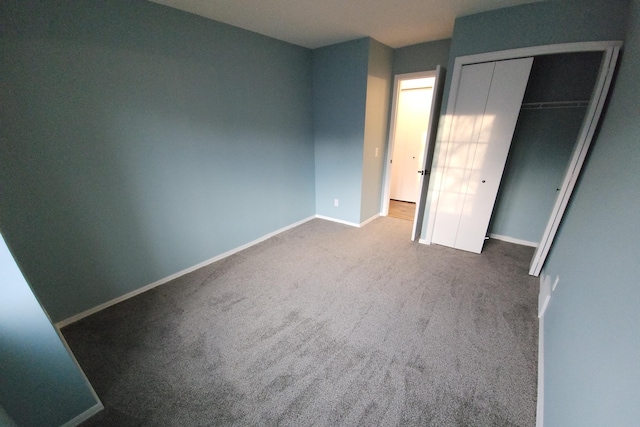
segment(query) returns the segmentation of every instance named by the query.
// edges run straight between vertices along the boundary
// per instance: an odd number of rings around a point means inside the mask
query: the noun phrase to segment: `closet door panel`
[[[474,147],[480,136],[483,115],[490,89],[495,63],[472,64],[463,67],[453,116],[442,181],[438,202],[432,241],[438,244],[454,247],[457,233],[464,202],[464,196],[468,187],[475,149]]]
[[[469,178],[464,194],[464,199],[454,248],[480,253],[482,249],[493,209],[517,120],[534,58],[523,58],[514,60],[500,61],[496,63],[486,104],[480,126],[479,134],[469,172]]]

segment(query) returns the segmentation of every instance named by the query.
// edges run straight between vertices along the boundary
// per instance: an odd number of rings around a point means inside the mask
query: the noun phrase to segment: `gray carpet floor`
[[[62,332],[106,408],[87,422],[85,426],[276,426],[535,426],[537,371],[537,279],[526,275],[533,248],[489,240],[481,256],[438,246],[420,245],[409,240],[411,222],[388,217],[380,218],[360,229],[315,219],[225,259],[104,310],[64,328]]]

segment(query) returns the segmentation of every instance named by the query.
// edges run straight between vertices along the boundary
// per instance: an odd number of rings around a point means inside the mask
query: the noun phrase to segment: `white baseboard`
[[[550,276],[543,273],[540,276],[540,283],[538,299],[538,317],[542,318],[547,307],[550,301],[551,293],[551,280]]]
[[[430,242],[428,240],[420,238],[418,241],[420,244],[430,245]]]
[[[358,228],[360,228],[366,225],[381,216],[379,213],[374,215],[368,219],[360,223],[359,224],[338,219],[322,215],[315,215],[315,218],[321,219],[342,224]]]
[[[193,266],[156,281],[130,292],[63,320],[55,324],[56,328],[60,329],[81,319],[96,313],[118,303],[138,295],[163,284],[215,262],[255,245],[276,235],[305,223],[317,217],[318,216],[311,216],[270,233],[246,244],[240,246]]]
[[[338,223],[358,228],[360,227],[360,224],[355,223],[342,220],[322,215],[315,215],[315,218],[321,219]]]
[[[537,393],[536,427],[543,427],[544,409],[544,315],[550,299],[550,284],[551,276],[542,271],[540,275],[539,306],[538,311],[539,325],[539,329],[538,333],[539,337],[538,342],[538,370]]]
[[[71,420],[62,425],[61,427],[73,427],[77,426],[91,417],[104,409],[103,405],[100,402],[84,412],[75,417]]]
[[[490,233],[489,237],[494,239],[521,245],[533,247],[537,247],[538,246],[538,242],[533,242],[520,239],[514,238],[507,236]]]
[[[543,427],[544,405],[544,315],[539,318],[539,325],[538,356],[538,371],[537,394],[536,425],[536,427]]]
[[[380,215],[379,213],[374,215],[368,219],[360,223],[359,227],[363,227],[374,220],[380,217]]]
[[[104,407],[92,384],[89,381],[84,370],[79,364],[75,355],[71,350],[65,338],[58,327],[55,328],[59,338],[76,367],[83,377],[84,381],[94,398],[96,403],[93,407],[63,425],[66,426],[74,426],[79,424],[103,409]]]

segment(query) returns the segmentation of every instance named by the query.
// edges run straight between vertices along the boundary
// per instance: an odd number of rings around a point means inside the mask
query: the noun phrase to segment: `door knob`
[[[485,183],[486,181],[487,180],[482,180],[482,183]]]

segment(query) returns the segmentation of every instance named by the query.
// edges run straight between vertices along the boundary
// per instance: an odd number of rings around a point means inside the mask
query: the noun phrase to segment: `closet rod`
[[[580,108],[587,107],[591,101],[586,101],[566,101],[544,102],[538,102],[524,103],[521,105],[521,109],[536,109],[559,108]]]

